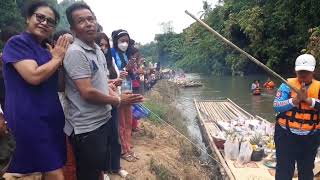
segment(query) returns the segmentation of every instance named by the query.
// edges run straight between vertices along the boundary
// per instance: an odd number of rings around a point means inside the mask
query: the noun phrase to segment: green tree
[[[0,32],[6,27],[14,27],[17,31],[21,31],[22,30],[24,25],[24,21],[20,14],[20,12],[15,1],[13,0],[1,0],[0,3],[0,15],[1,13],[0,20]],[[2,48],[4,43],[5,42],[0,41],[0,48]]]
[[[223,0],[212,9],[207,1],[203,1],[203,20],[211,27],[243,49],[277,72],[284,74],[291,73],[293,68],[296,57],[300,54],[302,49],[306,49],[307,52],[313,52],[318,58],[319,51],[318,44],[319,30],[314,30],[311,35],[308,30],[319,26],[320,22],[320,2],[316,0],[305,0],[297,2],[293,0]],[[193,23],[180,34],[170,33],[165,33],[156,35],[156,40],[158,60],[164,61],[169,65],[174,65],[182,68],[188,71],[208,73],[216,74],[220,75],[225,74],[243,74],[258,73],[262,71],[261,69],[234,50],[224,44],[219,40],[214,37],[205,29],[197,23]]]
[[[147,62],[156,62],[158,61],[157,48],[157,44],[154,42],[150,42],[152,43],[149,43],[145,45],[140,46],[140,52],[143,56]]]

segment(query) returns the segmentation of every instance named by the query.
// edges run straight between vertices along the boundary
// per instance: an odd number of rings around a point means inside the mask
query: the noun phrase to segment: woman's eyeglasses
[[[47,25],[51,27],[55,27],[57,24],[57,23],[53,18],[47,17],[45,15],[37,13],[34,13],[35,16],[37,21],[41,23],[44,23],[42,22],[46,21]]]

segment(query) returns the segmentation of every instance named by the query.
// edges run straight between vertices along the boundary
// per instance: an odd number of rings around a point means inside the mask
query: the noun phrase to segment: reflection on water
[[[263,89],[261,96],[253,96],[250,92],[250,88],[251,84],[255,79],[259,79],[262,85],[267,80],[268,76],[258,75],[241,77],[239,76],[231,77],[233,76],[225,76],[221,77],[213,76],[201,76],[197,74],[188,74],[187,77],[193,79],[200,80],[204,83],[204,87],[194,88],[190,88],[182,89],[180,94],[179,103],[187,103],[183,101],[189,101],[188,107],[193,106],[192,99],[222,99],[229,98],[250,113],[254,115],[258,115],[272,122],[274,118],[274,112],[272,108],[272,104],[274,97],[276,89],[270,90]],[[279,86],[279,82],[276,81],[276,86]]]
[[[202,142],[201,134],[198,126],[196,121],[196,117],[197,113],[194,106],[193,99],[202,99],[206,100],[215,99],[224,99],[229,98],[241,107],[243,108],[251,114],[260,116],[270,121],[274,121],[275,114],[272,108],[272,104],[276,90],[267,90],[263,89],[261,96],[253,96],[250,91],[251,84],[254,80],[259,79],[262,86],[269,76],[265,75],[254,75],[242,77],[238,76],[234,77],[230,76],[216,77],[218,76],[203,76],[196,74],[187,74],[187,78],[195,80],[199,80],[205,83],[203,87],[181,89],[181,92],[177,98],[178,106],[184,115],[187,120],[187,126],[189,130],[191,137],[198,142],[198,144],[204,149],[204,145]],[[276,82],[276,87],[280,86],[278,81],[271,79]]]

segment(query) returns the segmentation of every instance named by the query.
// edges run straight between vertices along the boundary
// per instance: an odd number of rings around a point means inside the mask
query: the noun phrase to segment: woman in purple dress
[[[11,130],[16,140],[16,150],[13,156],[8,172],[12,173],[27,174],[37,172],[41,172],[45,180],[64,180],[62,168],[65,163],[66,157],[66,153],[65,136],[63,131],[64,123],[64,114],[57,94],[58,86],[58,77],[57,70],[61,65],[67,48],[69,44],[67,37],[61,35],[54,48],[45,43],[54,31],[59,19],[59,15],[56,10],[44,2],[37,2],[30,5],[27,12],[27,27],[25,32],[11,38],[6,44],[3,51],[3,70],[6,94],[5,95],[5,117],[8,122],[8,126]]]

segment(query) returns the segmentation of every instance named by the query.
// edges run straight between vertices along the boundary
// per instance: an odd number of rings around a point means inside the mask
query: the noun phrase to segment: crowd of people
[[[20,177],[34,173],[41,173],[43,179],[66,180],[63,171],[67,158],[67,148],[72,148],[72,154],[75,158],[77,180],[89,180],[108,179],[108,173],[114,173],[126,178],[128,172],[121,167],[120,158],[133,163],[139,159],[138,153],[134,152],[131,137],[133,131],[139,131],[138,122],[139,118],[132,113],[132,107],[144,101],[143,94],[156,83],[160,69],[160,64],[150,66],[145,62],[135,42],[126,30],[121,29],[113,31],[110,39],[98,24],[97,19],[90,7],[82,2],[76,2],[66,9],[66,16],[71,29],[54,32],[61,16],[53,7],[42,1],[31,3],[27,10],[26,15],[27,24],[25,31],[9,38],[4,47],[2,55],[2,65],[5,93],[4,100],[4,118],[0,118],[0,138],[9,133],[13,135],[16,143],[16,147],[7,169],[0,170],[0,178],[3,172],[8,176]]]

